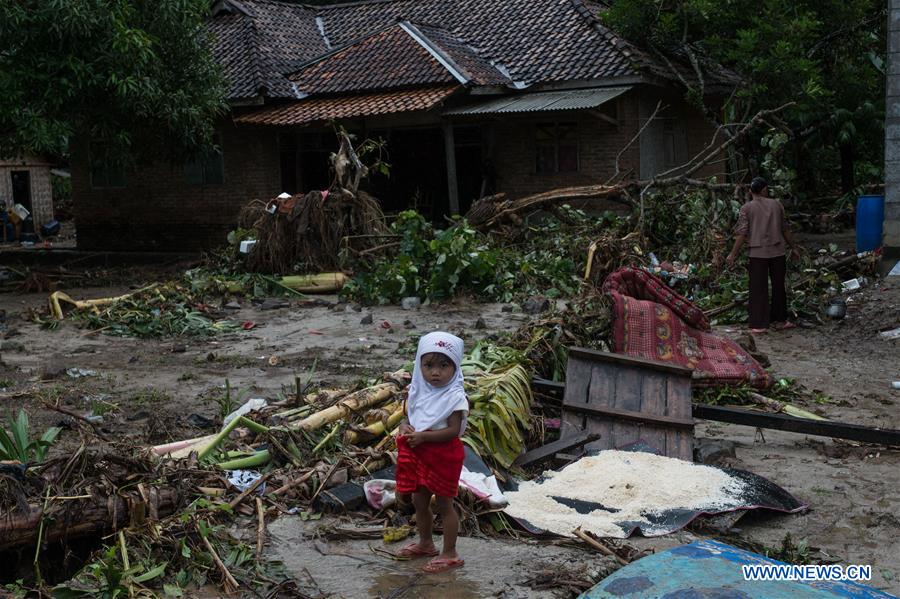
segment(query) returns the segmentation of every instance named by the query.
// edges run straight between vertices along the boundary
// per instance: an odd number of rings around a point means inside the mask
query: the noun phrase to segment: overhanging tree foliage
[[[765,143],[778,145],[781,173],[767,173],[800,194],[827,192],[840,186],[845,193],[855,185],[880,181],[883,150],[884,72],[886,5],[880,0],[616,0],[602,18],[614,29],[653,52],[680,54],[699,71],[687,94],[697,102],[703,95],[703,57],[708,57],[737,71],[747,81],[727,105],[721,120],[739,122],[757,111],[792,103]],[[786,141],[778,135],[787,134]]]
[[[7,156],[28,152],[62,154],[74,134],[101,142],[107,151],[120,158],[133,159],[164,157],[178,159],[211,147],[213,119],[225,110],[224,82],[214,61],[203,23],[209,4],[206,0],[0,0],[0,141],[0,153]]]

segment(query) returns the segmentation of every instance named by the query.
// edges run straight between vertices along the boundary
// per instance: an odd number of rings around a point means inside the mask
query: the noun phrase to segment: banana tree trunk
[[[350,394],[333,406],[314,414],[295,424],[289,424],[290,428],[308,431],[316,430],[330,423],[346,418],[351,414],[360,410],[372,407],[388,400],[402,389],[400,381],[403,373],[398,373],[393,374],[390,381]]]

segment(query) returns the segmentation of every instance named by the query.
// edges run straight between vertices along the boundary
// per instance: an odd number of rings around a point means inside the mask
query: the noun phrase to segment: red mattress
[[[614,302],[613,343],[615,352],[642,358],[674,363],[694,370],[693,378],[696,384],[711,385],[748,383],[760,389],[768,388],[773,382],[771,375],[748,353],[734,341],[711,334],[708,320],[699,308],[688,299],[676,293],[661,280],[643,270],[627,267],[613,272],[604,282],[603,291],[611,296]]]

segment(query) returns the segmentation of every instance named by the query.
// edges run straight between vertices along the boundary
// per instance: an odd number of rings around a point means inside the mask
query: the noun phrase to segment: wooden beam
[[[687,377],[692,377],[693,370],[675,364],[664,362],[633,357],[622,354],[604,352],[582,348],[573,347],[569,349],[569,355],[583,358],[597,362],[606,362],[639,368],[645,368],[670,373]]]
[[[823,420],[812,420],[779,414],[729,407],[694,404],[693,413],[695,418],[784,431],[884,445],[900,446],[900,430],[877,428]]]
[[[593,416],[605,417],[609,419],[626,420],[651,425],[660,425],[666,427],[674,427],[692,430],[694,426],[693,420],[684,419],[668,416],[638,412],[588,404],[563,404],[563,412],[574,412],[587,414]]]
[[[452,123],[446,122],[442,125],[443,134],[445,146],[448,194],[449,207],[452,215],[459,215],[459,200],[457,176],[457,171],[455,155],[455,141]]]
[[[549,443],[522,454],[513,462],[513,466],[524,466],[538,461],[548,457],[558,452],[563,452],[583,444],[596,440],[600,436],[595,434],[583,432],[579,432],[574,435],[560,439],[554,442]]]
[[[701,404],[695,404],[691,407],[694,418],[790,432],[887,445],[900,446],[900,430],[879,428],[828,421],[817,421],[784,415],[745,409]],[[560,397],[564,396],[565,384],[544,379],[535,378],[531,381],[533,387],[548,395]]]
[[[613,126],[618,128],[620,124],[618,120],[596,109],[591,109],[586,111],[591,115]]]

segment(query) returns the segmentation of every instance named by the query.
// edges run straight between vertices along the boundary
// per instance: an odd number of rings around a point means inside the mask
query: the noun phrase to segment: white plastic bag
[[[380,510],[394,504],[396,500],[396,484],[394,480],[374,479],[364,483],[363,487],[367,501],[371,507]]]

